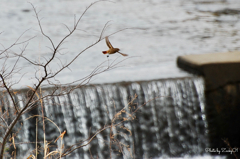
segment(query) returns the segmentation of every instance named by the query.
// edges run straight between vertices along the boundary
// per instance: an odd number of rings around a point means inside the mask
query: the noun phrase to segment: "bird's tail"
[[[128,56],[128,54],[126,54],[118,52],[120,54],[123,56]]]
[[[107,54],[107,51],[102,51],[103,54]]]

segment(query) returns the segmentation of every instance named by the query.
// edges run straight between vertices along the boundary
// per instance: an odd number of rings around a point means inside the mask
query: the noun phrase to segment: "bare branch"
[[[107,26],[108,21],[104,26],[101,32],[99,39],[94,43],[90,45],[77,54],[69,63],[60,69],[54,74],[53,75],[48,77],[47,79],[53,78],[55,76],[61,72],[66,68],[70,66],[81,54],[90,48],[94,46],[100,42],[103,38],[101,38],[101,37],[103,33],[103,32]]]
[[[6,121],[3,117],[6,113],[6,110],[0,117],[7,127],[8,127],[8,125]]]
[[[50,42],[53,48],[55,49],[55,47],[51,38],[45,34],[42,28],[41,21],[39,18],[38,13],[39,15],[40,11],[38,12],[37,13],[36,9],[33,4],[29,2],[33,8],[34,12],[38,22],[38,24],[40,28],[42,35],[46,37]]]
[[[19,111],[16,104],[11,91],[9,87],[7,85],[5,81],[5,79],[2,75],[1,73],[0,76],[1,80],[2,78],[2,82],[4,86],[4,87],[7,91],[15,108],[15,109],[19,114]]]
[[[68,30],[70,33],[71,31],[67,25],[63,23],[62,23]]]
[[[21,44],[28,42],[34,38],[37,36],[35,36],[30,38],[24,41],[20,42],[18,42],[23,35],[28,31],[31,29],[28,29],[22,33],[12,45],[11,45],[0,53],[0,55],[1,55],[13,47],[13,46]]]

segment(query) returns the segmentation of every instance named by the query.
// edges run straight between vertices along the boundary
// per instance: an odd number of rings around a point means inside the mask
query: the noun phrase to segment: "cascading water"
[[[65,148],[85,140],[95,132],[105,126],[110,124],[116,116],[117,112],[126,107],[126,111],[121,113],[122,117],[131,117],[130,113],[142,105],[144,105],[133,115],[137,118],[122,123],[116,129],[112,129],[112,147],[111,158],[145,158],[171,156],[172,157],[193,156],[205,154],[205,148],[209,146],[207,135],[207,124],[205,115],[204,94],[203,96],[204,86],[202,78],[184,78],[182,79],[174,79],[139,82],[98,85],[79,88],[68,95],[51,97],[47,98],[43,101],[45,108],[45,115],[59,126],[62,133],[65,129],[67,132],[63,140]],[[109,158],[110,153],[109,149],[110,129],[106,129],[101,133],[88,146],[75,150],[68,158],[98,158]],[[36,123],[35,119],[24,120],[31,115],[37,113],[36,111],[24,115],[21,121],[22,125],[15,142],[35,142],[36,127]],[[58,130],[54,124],[47,122],[46,127],[47,140],[55,140],[59,135]],[[35,144],[20,144],[18,152],[22,156],[29,153],[35,148]],[[24,94],[17,94],[15,98],[22,102],[26,98]],[[38,140],[43,141],[40,123],[38,131]],[[133,103],[128,103],[136,93],[137,97]],[[5,97],[5,104],[4,109],[7,110],[7,97]],[[44,90],[42,95],[47,94],[48,90]],[[121,120],[116,117],[116,123]],[[120,154],[119,150],[123,151]],[[22,103],[20,102],[20,108]]]

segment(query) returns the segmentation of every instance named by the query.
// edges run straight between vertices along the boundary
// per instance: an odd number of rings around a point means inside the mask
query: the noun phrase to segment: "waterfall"
[[[162,157],[166,156],[171,157],[176,157],[201,155],[205,154],[205,148],[209,146],[207,135],[207,124],[205,115],[204,92],[204,86],[202,78],[190,78],[159,80],[138,82],[95,85],[86,86],[76,89],[68,95],[49,97],[43,100],[46,116],[53,121],[62,131],[67,130],[63,140],[65,148],[85,140],[95,132],[105,126],[110,124],[113,119],[115,119],[115,123],[122,121],[122,118],[115,118],[118,115],[122,117],[130,117],[131,120],[122,123],[112,130],[112,158],[141,158]],[[90,159],[92,155],[94,158],[109,158],[110,129],[106,129],[98,135],[89,145],[72,152],[67,158],[79,158]],[[18,151],[21,155],[28,154],[36,148],[34,143],[22,143],[24,142],[35,142],[36,132],[36,118],[25,120],[31,115],[39,113],[37,109],[24,115],[18,125],[22,129],[18,133],[15,143],[22,142],[18,147]],[[50,122],[46,122],[46,136],[48,141],[54,140],[59,136],[59,132],[56,126]],[[19,106],[22,107],[23,103],[26,99],[26,94],[16,94],[15,98],[19,101]],[[1,105],[4,105],[1,110],[7,110],[9,105],[8,96],[3,96]],[[42,135],[41,123],[40,121],[38,132],[38,140],[43,142]],[[129,101],[137,95],[136,99],[132,102]],[[47,94],[49,90],[45,90],[42,95]],[[135,114],[129,115],[139,107]],[[125,107],[125,110],[118,114],[117,113]],[[58,142],[54,144],[60,144],[59,140]],[[51,148],[56,150],[56,147]],[[119,150],[123,151],[120,154]]]

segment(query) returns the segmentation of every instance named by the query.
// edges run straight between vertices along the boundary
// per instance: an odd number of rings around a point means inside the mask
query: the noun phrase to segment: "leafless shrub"
[[[40,60],[34,59],[29,58],[25,53],[30,41],[36,37],[34,36],[27,39],[28,40],[21,41],[22,36],[28,32],[27,30],[19,36],[16,41],[12,43],[12,45],[5,47],[1,44],[4,49],[0,51],[0,58],[2,62],[2,66],[0,70],[0,88],[3,93],[9,97],[9,99],[2,102],[9,101],[9,106],[13,106],[11,110],[7,110],[3,112],[0,112],[1,128],[5,131],[0,141],[0,159],[4,157],[7,147],[11,144],[15,147],[14,139],[18,132],[13,133],[13,129],[19,121],[21,116],[25,113],[37,107],[37,106],[41,106],[42,110],[42,114],[43,130],[45,131],[44,125],[45,120],[47,120],[44,114],[44,108],[42,104],[43,99],[50,96],[59,96],[70,93],[75,89],[89,83],[93,77],[104,72],[117,68],[122,61],[118,62],[114,60],[113,62],[105,61],[95,68],[89,75],[75,81],[72,81],[68,83],[62,84],[55,80],[56,76],[66,69],[79,58],[82,53],[93,47],[106,37],[102,36],[104,32],[108,26],[109,21],[104,25],[96,41],[92,44],[88,46],[84,49],[78,52],[71,60],[64,64],[59,61],[60,68],[53,71],[49,66],[57,59],[57,55],[61,53],[61,47],[67,39],[73,35],[78,30],[78,26],[86,12],[95,4],[105,0],[99,0],[89,5],[81,15],[78,19],[74,18],[73,28],[71,28],[64,24],[67,30],[68,30],[68,34],[63,37],[60,42],[56,44],[49,35],[46,34],[42,26],[41,19],[37,10],[34,5],[30,3],[31,4],[35,14],[41,34],[50,44],[51,56],[48,58],[44,57]],[[33,78],[37,80],[37,83],[33,86],[28,86],[28,95],[23,107],[19,107],[19,101],[15,99],[14,95],[19,93],[13,89],[13,86],[23,79],[19,77],[18,81],[12,81],[12,77],[17,73],[21,73],[22,67],[19,66],[19,60],[25,60],[31,65],[28,67],[34,67],[38,68]],[[47,149],[49,143],[44,140],[44,156],[46,157],[57,154],[61,159],[61,156],[65,156],[75,149],[85,146],[86,144],[74,148],[74,146],[64,152],[48,152]],[[114,124],[105,127],[96,132],[95,135],[89,138],[87,144],[92,141],[95,136],[104,130],[108,128],[113,128],[120,123]],[[41,88],[46,85],[52,88],[50,93],[43,96]],[[17,53],[11,50],[14,46],[22,46],[21,51]],[[124,28],[113,33],[107,36],[110,36],[126,29],[133,29],[131,28]],[[14,63],[10,66],[6,65],[9,60],[14,60]],[[61,141],[64,136],[64,132],[60,131],[60,135]],[[41,75],[37,75],[38,70],[44,73]],[[16,157],[16,150],[12,155]],[[38,148],[36,148],[36,158],[37,154]],[[29,156],[29,158],[34,158],[33,156]],[[69,86],[74,84],[74,86],[69,87]],[[7,141],[11,138],[10,142]],[[24,75],[22,73],[22,78]]]

